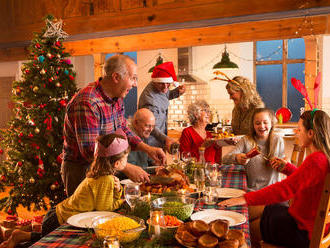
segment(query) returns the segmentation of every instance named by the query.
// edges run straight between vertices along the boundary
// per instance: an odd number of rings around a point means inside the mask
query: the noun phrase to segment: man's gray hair
[[[104,73],[105,73],[104,77],[107,78],[111,78],[111,77],[113,73],[117,73],[121,75],[121,77],[124,77],[126,75],[127,71],[127,60],[130,60],[135,63],[133,59],[130,57],[126,55],[121,54],[117,54],[109,58],[106,62],[104,68]]]
[[[191,124],[192,125],[196,124],[196,123],[198,120],[199,119],[201,110],[209,110],[210,108],[209,104],[204,100],[198,100],[193,103],[192,103],[188,106],[188,110],[187,111],[189,120]]]

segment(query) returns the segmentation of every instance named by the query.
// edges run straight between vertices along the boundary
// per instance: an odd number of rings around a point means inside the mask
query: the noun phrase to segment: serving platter
[[[216,188],[214,193],[213,196],[220,198],[230,198],[239,197],[245,194],[246,192],[244,190],[233,188]]]

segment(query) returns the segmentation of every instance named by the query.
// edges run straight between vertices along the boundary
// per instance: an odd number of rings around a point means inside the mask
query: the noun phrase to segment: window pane
[[[283,72],[282,69],[282,65],[256,65],[257,85],[257,89],[265,104],[269,108],[275,111],[282,107],[282,76]]]
[[[297,39],[289,39],[288,42],[288,59],[304,59],[305,57],[305,45],[304,40],[303,38],[299,38]]]
[[[305,67],[304,63],[299,63],[295,64],[288,64],[287,67],[288,93],[288,97],[287,101],[288,103],[288,107],[291,111],[292,112],[292,116],[291,121],[295,122],[299,120],[300,112],[300,108],[305,106],[304,105],[304,99],[302,95],[292,86],[291,82],[291,78],[294,77],[300,80],[304,85],[305,83],[305,78],[304,73]]]
[[[281,60],[282,58],[282,44],[283,44],[282,40],[274,40],[270,41],[257,41],[256,44],[256,49],[257,55],[256,57],[257,61],[264,61],[277,60]]]

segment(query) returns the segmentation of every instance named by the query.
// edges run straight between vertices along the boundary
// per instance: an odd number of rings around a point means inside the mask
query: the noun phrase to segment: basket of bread
[[[213,221],[208,224],[201,220],[197,220],[185,223],[180,225],[175,235],[175,239],[182,245],[186,247],[191,247],[212,248],[216,247],[227,248],[240,248],[247,247],[245,240],[244,233],[240,230],[233,229],[229,229],[229,222],[226,220],[219,219]]]

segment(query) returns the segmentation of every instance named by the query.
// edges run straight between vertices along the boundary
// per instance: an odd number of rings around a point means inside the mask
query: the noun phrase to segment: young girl
[[[250,133],[242,138],[231,152],[223,158],[223,164],[240,164],[245,166],[247,173],[247,182],[249,190],[257,190],[279,181],[279,173],[269,165],[269,158],[275,157],[284,158],[284,142],[281,137],[274,134],[273,129],[275,121],[275,116],[272,110],[265,108],[257,108],[253,113],[250,125]],[[250,159],[245,154],[258,145],[262,154],[256,156]]]
[[[121,197],[122,193],[122,187],[120,186],[119,179],[114,176],[115,171],[122,171],[125,167],[127,163],[127,157],[130,149],[126,138],[122,132],[118,131],[114,133],[98,137],[94,155],[95,159],[86,174],[86,178],[81,183],[75,191],[73,195],[61,202],[47,213],[42,224],[42,233],[28,232],[24,232],[20,230],[15,230],[7,241],[3,242],[0,247],[13,247],[18,243],[25,241],[30,241],[35,242],[62,224],[66,222],[69,217],[79,213],[93,211],[112,211],[118,208],[122,203]]]
[[[306,158],[299,168],[281,159],[277,158],[272,159],[271,165],[287,175],[286,179],[278,183],[269,186],[258,191],[248,193],[241,197],[228,200],[219,203],[220,206],[249,205],[259,205],[272,204],[265,207],[260,220],[260,229],[262,239],[268,243],[289,247],[293,247],[308,248],[310,241],[316,214],[325,180],[326,174],[330,172],[330,117],[323,111],[314,109],[313,111],[306,111],[300,117],[298,124],[298,137],[299,145],[310,149],[312,153]],[[292,203],[290,207],[279,204],[274,204],[288,200],[293,199]]]

